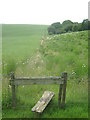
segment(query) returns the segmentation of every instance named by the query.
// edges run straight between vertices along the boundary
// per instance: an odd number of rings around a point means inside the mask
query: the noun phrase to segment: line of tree
[[[59,34],[69,32],[73,32],[86,30],[90,30],[90,21],[87,20],[89,19],[84,19],[82,23],[74,22],[73,22],[69,20],[65,20],[62,24],[59,22],[54,23],[49,26],[48,29],[48,34],[50,35],[55,34]]]

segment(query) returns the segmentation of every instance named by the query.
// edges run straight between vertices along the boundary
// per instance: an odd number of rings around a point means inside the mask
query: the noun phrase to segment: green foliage
[[[90,30],[90,21],[88,21],[88,30]]]
[[[53,23],[50,27],[49,25],[48,30],[49,35],[56,34],[60,34],[61,32],[61,26],[60,22],[55,22],[57,23]]]
[[[62,27],[61,26],[60,22],[55,22],[57,23],[53,23],[52,26],[54,26],[56,28]]]
[[[78,31],[78,23],[74,23],[73,28],[72,26],[72,30],[73,32]]]
[[[55,27],[53,26],[52,26],[48,27],[49,36],[50,35],[55,34]]]
[[[84,30],[88,30],[88,19],[84,19],[86,20],[83,20],[82,25],[82,29]]]
[[[78,23],[78,31],[82,31],[82,23]]]
[[[62,26],[66,32],[72,31],[73,22],[69,20],[65,20],[62,24]]]
[[[50,35],[55,34],[59,34],[68,32],[72,32],[73,30],[73,32],[85,30],[89,30],[90,28],[89,29],[88,19],[85,19],[85,21],[84,19],[82,23],[74,22],[73,22],[69,20],[65,20],[61,25],[60,22],[57,22],[50,25],[48,29],[48,34]]]

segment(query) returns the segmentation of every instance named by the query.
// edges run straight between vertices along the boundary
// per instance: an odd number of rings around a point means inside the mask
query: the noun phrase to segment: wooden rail
[[[65,102],[66,92],[67,78],[67,73],[65,72],[63,73],[62,73],[61,77],[52,76],[48,77],[25,77],[21,78],[21,77],[18,78],[14,76],[14,73],[11,74],[11,77],[10,84],[12,87],[12,105],[14,109],[16,106],[16,100],[15,87],[18,85],[22,85],[37,84],[59,84],[60,85],[59,89],[58,102],[59,107],[65,107]]]
[[[29,77],[20,78],[22,77],[18,78],[14,78],[14,82],[12,78],[11,80],[11,84],[16,85],[23,85],[36,84],[63,84],[63,79],[62,81],[61,77],[54,77],[50,76],[52,77],[33,77],[27,78]]]

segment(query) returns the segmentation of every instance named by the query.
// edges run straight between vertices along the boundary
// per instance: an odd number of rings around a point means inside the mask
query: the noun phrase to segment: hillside
[[[29,58],[33,55],[34,55],[40,44],[40,41],[42,37],[42,35],[47,35],[47,27],[49,26],[45,25],[28,25],[20,24],[22,25],[17,24],[13,25],[15,24],[3,24],[2,27],[2,52],[3,66],[3,70],[4,74],[9,74],[7,73],[11,71],[12,70],[7,70],[11,67],[8,68],[8,66],[12,66],[12,67],[16,66],[16,63],[19,63],[21,60],[22,62],[28,58]],[[10,69],[14,70],[13,69],[13,68]]]
[[[88,116],[88,84],[87,80],[88,76],[88,31],[76,32],[68,33],[57,35],[50,35],[50,37],[47,33],[47,26],[19,25],[11,25],[3,26],[3,42],[2,40],[3,46],[3,71],[2,98],[3,118],[50,118],[48,117],[55,118],[87,118]],[[9,84],[9,79],[7,75],[11,75],[10,74],[11,71],[15,72],[15,76],[20,76],[18,77],[27,76],[60,76],[62,72],[67,71],[68,75],[67,89],[66,94],[66,105],[65,110],[61,109],[59,109],[58,104],[58,97],[59,85],[37,85],[17,86],[16,94],[17,98],[17,106],[15,110],[12,109],[11,91],[11,87]],[[54,92],[55,96],[42,115],[38,115],[34,113],[32,113],[31,109],[40,98],[45,90],[49,90]],[[6,76],[3,75],[5,74]]]
[[[23,75],[22,73],[21,76],[27,75],[28,76],[35,76],[56,75],[56,76],[60,75],[61,72],[66,71],[68,72],[70,81],[72,79],[79,81],[86,80],[88,76],[88,32],[86,31],[82,31],[84,32],[78,32],[68,33],[60,35],[44,36],[43,36],[41,41],[40,42],[40,46],[38,50],[37,50],[35,55],[33,55],[30,59],[24,60],[23,64],[25,63],[21,69],[19,67],[16,71],[16,72],[18,76],[18,69],[22,71]],[[29,70],[29,74],[28,72]]]
[[[58,35],[49,36],[40,42],[44,41],[43,42],[41,46],[40,51],[42,54],[45,61],[46,66],[46,70],[51,74],[58,75],[63,71],[67,71],[70,75],[71,76],[76,79],[83,79],[87,78],[88,74],[88,33],[87,31],[84,31],[80,32],[75,32],[69,33]]]

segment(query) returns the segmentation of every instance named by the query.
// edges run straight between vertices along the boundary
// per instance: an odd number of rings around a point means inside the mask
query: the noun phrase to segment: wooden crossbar
[[[11,84],[16,85],[23,85],[36,84],[63,84],[63,79],[62,81],[61,77],[55,77],[52,76],[48,77],[29,77],[31,78],[27,77],[21,78],[21,77],[13,79],[15,80],[13,81],[12,79],[10,80]]]

